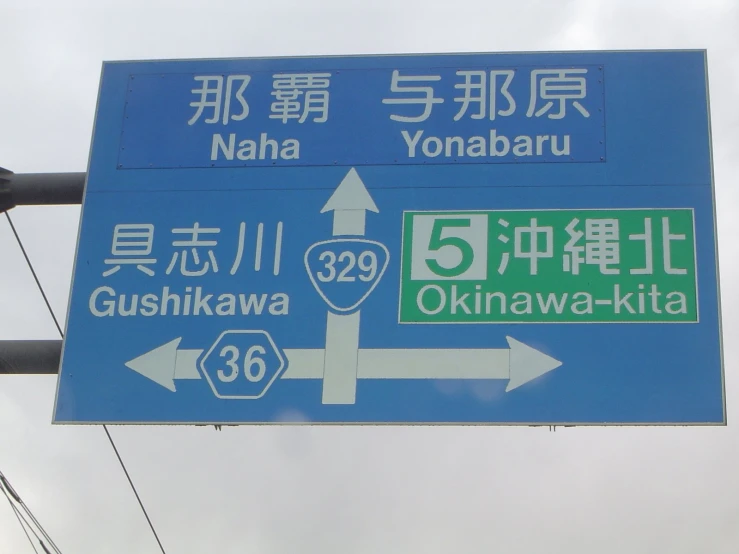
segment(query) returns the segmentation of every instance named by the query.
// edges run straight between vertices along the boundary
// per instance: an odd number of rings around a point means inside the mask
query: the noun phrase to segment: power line
[[[6,217],[17,242],[36,283],[54,323],[62,339],[64,338],[64,334],[43,287],[37,275],[20,237],[14,225],[9,213],[5,212]],[[103,428],[124,473],[141,509],[159,547],[162,554],[166,553],[153,524],[122,459],[111,435],[106,425],[102,425]]]
[[[142,511],[163,554],[166,554],[162,544],[151,521],[128,472],[115,444],[105,424],[103,428],[107,436],[119,462],[132,489]]]
[[[33,514],[28,506],[23,501],[4,475],[0,471],[0,488],[4,493],[10,504],[29,541],[37,554],[39,553],[35,545],[29,535],[28,528],[34,536],[46,554],[51,554],[43,540],[36,531],[40,531],[43,537],[54,550],[54,554],[62,554],[60,550]],[[23,510],[22,514],[18,506]],[[26,519],[30,518],[31,522]]]
[[[17,493],[15,493],[14,497],[20,506],[33,523],[36,529],[38,529],[49,544],[54,550],[56,554],[61,554],[60,550],[43,527]],[[30,524],[29,525],[44,551],[48,553],[48,550],[42,539],[38,535]],[[6,487],[6,489],[11,488],[6,478],[2,478]]]
[[[39,290],[56,327],[62,339],[64,336],[63,332],[40,281],[37,275],[20,237],[13,223],[9,213],[5,212],[6,217],[17,242]]]
[[[2,485],[2,482],[0,482],[0,489],[4,494],[14,514],[22,528],[24,533],[32,547],[35,553],[38,554],[38,551],[33,541],[30,536],[26,527],[27,523],[23,520],[17,508],[13,503],[8,493]]]

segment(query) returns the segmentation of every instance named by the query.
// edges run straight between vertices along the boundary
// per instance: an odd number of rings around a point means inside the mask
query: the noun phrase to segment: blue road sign
[[[104,63],[54,417],[54,423],[133,423],[644,424],[726,424],[705,51],[655,51],[200,60]]]

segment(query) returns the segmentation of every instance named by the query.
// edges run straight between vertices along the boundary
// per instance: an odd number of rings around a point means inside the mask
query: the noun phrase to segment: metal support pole
[[[13,207],[12,198],[8,176],[12,173],[5,169],[0,167],[0,214]]]
[[[16,174],[0,167],[0,213],[19,205],[58,205],[81,204],[86,176],[85,172],[55,173],[32,173]]]
[[[62,340],[12,340],[0,341],[0,374],[58,374],[62,344]]]
[[[86,176],[85,172],[57,173],[34,173],[16,174],[0,166],[0,214],[18,205],[60,205],[81,204]],[[62,344],[62,340],[26,340],[4,341],[0,340],[0,374],[58,374]]]

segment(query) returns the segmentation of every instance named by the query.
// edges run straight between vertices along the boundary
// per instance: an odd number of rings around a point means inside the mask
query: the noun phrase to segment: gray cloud
[[[386,552],[627,553],[734,553],[739,539],[739,438],[733,424],[725,428],[584,428],[556,430],[517,428],[277,428],[111,427],[112,433],[169,553]],[[102,7],[102,3],[0,2],[3,31],[0,52],[0,165],[19,171],[83,171],[86,167],[101,61],[120,59],[413,52],[674,48],[708,48],[725,332],[727,394],[730,423],[739,388],[735,340],[737,325],[737,198],[739,97],[739,6],[733,1],[431,2],[283,2],[272,5],[147,1]],[[0,466],[64,552],[99,553],[157,552],[156,546],[101,429],[90,426],[49,426],[56,382],[53,377],[0,377]],[[18,208],[12,214],[58,315],[64,320],[79,216],[78,208]],[[0,223],[0,335],[4,338],[53,338],[55,332],[4,221]],[[9,509],[0,502],[0,553],[31,551]]]

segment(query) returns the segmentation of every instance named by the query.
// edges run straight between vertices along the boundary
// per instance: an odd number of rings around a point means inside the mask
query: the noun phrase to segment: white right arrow
[[[509,381],[505,391],[510,391],[562,365],[559,361],[511,337],[506,337],[510,348],[496,349],[358,349],[356,379],[505,379]],[[325,349],[284,349],[289,365],[281,378],[288,379],[320,379],[324,377],[324,363]]]

